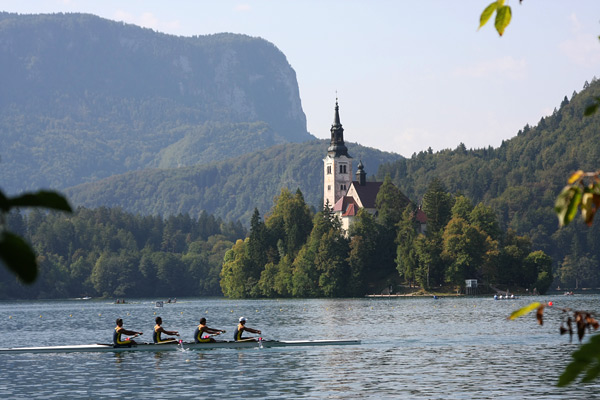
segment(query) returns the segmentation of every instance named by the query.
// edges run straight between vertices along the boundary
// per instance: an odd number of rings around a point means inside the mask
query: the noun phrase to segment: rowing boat
[[[361,340],[351,339],[343,339],[341,340],[307,340],[287,341],[267,340],[255,341],[251,340],[245,341],[221,341],[201,343],[188,342],[159,344],[147,343],[139,343],[130,347],[116,347],[112,344],[99,344],[29,347],[0,348],[0,354],[13,353],[60,353],[83,352],[113,352],[136,351],[151,351],[156,352],[160,351],[197,350],[227,348],[255,348],[262,347],[266,348],[277,347],[304,346],[358,345],[361,344]]]

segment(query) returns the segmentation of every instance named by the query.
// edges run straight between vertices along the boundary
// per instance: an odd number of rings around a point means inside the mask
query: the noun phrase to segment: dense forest
[[[316,207],[323,202],[323,158],[327,150],[328,140],[316,140],[309,142],[277,145],[268,149],[206,165],[168,169],[151,169],[128,173],[68,189],[65,193],[73,204],[93,208],[100,206],[119,207],[132,213],[165,215],[188,213],[192,216],[198,216],[204,211],[227,220],[240,220],[247,224],[255,207],[262,214],[266,214],[272,205],[273,199],[284,187],[292,191],[300,188],[309,206]],[[401,156],[347,142],[350,155],[364,163],[366,172],[374,174],[381,163],[396,160]]]
[[[190,37],[178,37],[85,14],[58,14],[24,15],[0,12],[0,143],[1,159],[0,180],[6,194],[42,188],[60,189],[126,172],[155,167],[176,167],[200,164],[237,156],[282,143],[301,142],[314,139],[307,131],[295,73],[283,53],[264,39],[229,33]]]
[[[167,217],[133,215],[115,207],[111,209],[102,207],[94,209],[78,208],[71,214],[33,210],[25,214],[14,211],[7,215],[7,227],[30,242],[38,255],[39,273],[37,281],[32,285],[21,285],[6,268],[0,268],[0,299],[69,298],[86,296],[114,298],[139,297],[213,296],[222,294],[219,284],[219,277],[225,253],[237,239],[246,237],[246,229],[239,223],[227,223],[203,212],[197,219],[185,214]]]
[[[467,149],[462,143],[455,150],[446,150],[434,153],[430,150],[420,152],[409,159],[401,159],[382,165],[376,174],[380,178],[389,175],[397,186],[412,199],[422,199],[433,178],[437,179],[452,193],[465,195],[475,203],[481,202],[497,211],[499,225],[505,230],[511,229],[518,234],[530,237],[533,249],[541,250],[551,256],[555,263],[556,274],[561,279],[555,283],[573,288],[596,287],[600,284],[598,265],[600,258],[600,227],[596,224],[589,228],[579,220],[559,229],[557,217],[553,210],[556,199],[571,173],[577,170],[595,171],[599,169],[600,151],[600,113],[584,118],[584,110],[600,93],[600,82],[594,78],[591,83],[586,82],[582,92],[564,97],[559,109],[555,109],[552,115],[541,118],[536,126],[526,125],[514,138],[504,141],[499,148]]]
[[[465,279],[477,279],[488,287],[500,287],[504,290],[521,288],[545,294],[553,280],[552,259],[542,251],[533,251],[530,240],[511,231],[500,230],[495,210],[480,203],[474,206],[468,198],[460,195],[454,196],[447,192],[438,180],[433,180],[424,196],[423,209],[429,217],[426,233],[420,233],[415,218],[415,208],[387,177],[382,185],[376,200],[377,212],[373,215],[365,210],[360,210],[347,235],[342,228],[339,220],[328,206],[315,214],[311,213],[299,190],[293,195],[284,188],[263,223],[257,209],[251,219],[249,236],[244,240],[240,240],[226,253],[221,276],[221,286],[226,296],[236,298],[259,297],[325,297],[362,296],[369,293],[379,293],[390,287],[394,288],[401,284],[416,285],[429,290],[435,290],[441,287],[464,288]]]

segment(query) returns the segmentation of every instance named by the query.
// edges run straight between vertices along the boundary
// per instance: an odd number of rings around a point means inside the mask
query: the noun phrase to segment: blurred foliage
[[[489,20],[494,13],[496,14],[494,25],[499,35],[502,36],[506,27],[508,26],[511,20],[512,16],[512,11],[511,7],[505,4],[505,0],[498,0],[493,2],[486,7],[482,13],[480,17],[480,23],[479,28],[483,27]]]
[[[18,196],[10,197],[6,197],[2,191],[0,191],[0,263],[3,264],[16,275],[19,281],[29,284],[33,283],[37,277],[38,273],[38,264],[35,254],[27,242],[20,236],[10,231],[9,223],[11,219],[6,217],[13,210],[32,207],[37,208],[44,208],[68,212],[72,212],[71,207],[63,196],[55,192],[49,191],[39,191],[35,193],[25,193]],[[23,225],[17,224],[17,228]]]
[[[573,310],[569,308],[565,308],[553,307],[552,302],[542,303],[534,302],[512,312],[508,319],[513,320],[523,316],[536,309],[536,319],[539,324],[543,326],[543,321],[544,311],[548,309],[556,309],[562,312],[562,318],[558,333],[562,335],[569,333],[570,341],[576,332],[580,344],[587,333],[598,330],[600,324],[591,312],[587,311]],[[566,386],[576,380],[578,376],[584,374],[580,381],[583,383],[588,383],[596,379],[600,376],[600,335],[597,334],[590,337],[590,340],[584,344],[576,351],[572,355],[573,360],[569,363],[559,378],[557,386]]]

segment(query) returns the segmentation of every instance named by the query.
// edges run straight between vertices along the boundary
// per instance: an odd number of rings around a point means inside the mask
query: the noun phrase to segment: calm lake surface
[[[568,337],[557,334],[562,314],[556,309],[547,309],[544,327],[537,325],[533,314],[515,321],[505,320],[510,312],[533,301],[553,301],[555,306],[600,311],[600,295],[534,297],[497,301],[488,297],[452,298],[411,298],[316,300],[269,300],[179,299],[177,303],[155,309],[155,299],[130,300],[130,304],[113,304],[105,300],[78,300],[22,302],[0,302],[3,347],[19,344],[31,346],[111,342],[116,317],[123,317],[125,328],[144,331],[143,341],[151,341],[155,315],[161,315],[166,330],[179,330],[184,340],[191,340],[199,317],[207,317],[209,326],[228,330],[225,336],[229,340],[240,315],[248,318],[247,326],[261,329],[263,338],[287,340],[346,338],[360,338],[363,345],[257,349],[221,349],[159,353],[145,352],[0,355],[0,397],[8,399],[120,398],[153,399],[200,397],[230,399],[330,398],[335,399],[367,398],[378,399],[567,399],[600,397],[600,383],[558,388],[554,385],[578,344],[569,344]]]

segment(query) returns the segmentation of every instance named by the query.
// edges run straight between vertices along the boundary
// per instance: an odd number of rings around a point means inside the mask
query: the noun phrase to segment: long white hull
[[[13,353],[59,353],[82,352],[112,352],[135,351],[151,351],[155,352],[160,351],[197,350],[223,348],[256,348],[261,346],[266,348],[275,347],[304,346],[352,345],[358,345],[362,341],[353,339],[346,339],[344,340],[319,340],[297,341],[285,341],[263,340],[261,342],[253,341],[222,341],[203,343],[184,342],[181,344],[176,343],[162,344],[140,343],[131,347],[115,347],[111,344],[66,345],[62,346],[30,347],[0,348],[0,354]]]

